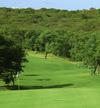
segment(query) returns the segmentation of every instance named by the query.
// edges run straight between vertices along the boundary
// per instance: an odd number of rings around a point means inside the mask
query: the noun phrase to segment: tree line
[[[99,33],[100,23],[100,9],[96,9],[92,7],[88,10],[84,9],[82,10],[78,10],[72,11],[56,9],[52,8],[50,9],[42,8],[38,10],[36,10],[32,8],[13,9],[12,8],[0,7],[0,29],[11,28],[15,28],[32,29],[48,29],[52,30],[56,28],[61,28],[65,30],[73,30],[82,33],[87,31],[91,32],[98,31]]]
[[[0,8],[0,20],[1,18],[0,25],[0,65],[0,75],[7,84],[11,81],[14,83],[15,76],[17,71],[20,70],[21,72],[23,65],[22,67],[22,63],[27,61],[25,58],[25,53],[22,49],[29,49],[35,51],[45,52],[45,58],[47,58],[48,53],[51,53],[58,56],[71,58],[74,61],[83,61],[84,65],[90,66],[93,70],[93,74],[95,75],[96,69],[100,70],[100,34],[99,30],[100,26],[100,22],[99,18],[100,14],[100,9],[90,8],[90,10],[79,10],[73,11],[54,9],[53,8],[49,9],[43,8],[39,10],[35,10],[31,8],[21,9],[15,9],[3,7],[4,8]],[[17,60],[16,57],[20,59]],[[7,61],[9,65],[6,64]],[[6,74],[3,73],[5,72]]]
[[[100,67],[100,33],[98,32],[85,32],[81,34],[78,33],[74,31],[66,31],[62,29],[56,29],[52,30],[48,29],[42,30],[39,29],[35,30],[31,29],[33,30],[14,29],[10,29],[12,30],[4,30],[0,32],[2,34],[11,39],[15,41],[15,43],[21,46],[25,49],[29,49],[34,51],[45,52],[45,58],[47,58],[47,54],[50,53],[51,53],[58,56],[71,58],[74,61],[83,61],[84,65],[90,66],[94,69],[93,74],[95,74],[97,68]]]

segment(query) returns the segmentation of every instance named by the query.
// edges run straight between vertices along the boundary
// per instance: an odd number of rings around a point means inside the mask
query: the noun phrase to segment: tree
[[[83,61],[86,62],[86,63],[94,68],[93,74],[94,76],[97,69],[97,67],[99,72],[100,64],[100,34],[95,33],[93,34],[92,34],[90,39],[86,42],[85,47],[84,53],[84,57]]]
[[[83,33],[85,34],[75,36],[74,41],[72,42],[74,42],[70,51],[71,55],[71,58],[72,56],[73,60],[78,61],[83,61],[83,63],[87,65],[92,67],[93,69],[93,74],[94,76],[97,69],[97,66],[99,71],[100,63],[100,34],[96,33],[91,33],[93,34],[87,33]]]
[[[46,55],[45,54],[45,58],[47,58],[47,54],[51,52],[51,47],[52,49],[51,44],[51,42],[54,42],[54,38],[57,37],[58,33],[54,31],[48,30],[46,30],[39,35],[41,36],[38,36],[37,40],[36,38],[36,42],[35,45],[37,42],[37,46],[40,52],[41,51],[45,51]]]
[[[69,49],[70,51],[69,41],[67,35],[67,34],[63,35],[60,35],[53,40],[53,43],[52,41],[50,45],[51,51],[52,53],[59,56],[66,57],[70,57]]]
[[[25,55],[26,55],[25,52],[20,45],[16,45],[15,42],[14,42],[10,39],[4,37],[0,35],[0,75],[3,80],[6,84],[9,84],[12,80],[14,86],[14,82],[16,77],[17,72],[20,71],[20,72],[24,70],[21,68],[25,67],[21,64],[24,62],[27,62],[27,58],[26,60]]]
[[[47,59],[47,54],[51,52],[51,48],[50,43],[46,43],[45,48],[45,59]]]
[[[69,39],[70,41],[71,50],[70,51],[71,58],[76,61],[82,61],[84,57],[84,47],[87,41],[88,41],[91,34],[88,32],[86,32],[82,34],[75,34],[69,37],[71,38]]]

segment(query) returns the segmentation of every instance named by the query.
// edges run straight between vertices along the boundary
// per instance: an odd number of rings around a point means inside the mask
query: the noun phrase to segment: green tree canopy
[[[95,76],[95,73],[98,66],[99,68],[100,64],[100,35],[99,33],[95,33],[89,34],[91,33],[86,33],[82,35],[77,36],[79,35],[74,36],[74,41],[73,39],[72,47],[70,51],[72,59],[76,61],[83,61],[83,63],[88,65],[89,66],[90,66],[94,69],[93,73]]]
[[[3,80],[6,84],[10,83],[12,80],[14,86],[14,81],[16,77],[17,72],[20,71],[20,72],[24,70],[22,69],[23,67],[22,63],[25,62],[27,62],[27,58],[26,60],[25,55],[26,55],[24,50],[23,50],[21,46],[14,44],[16,43],[11,40],[12,39],[4,38],[4,37],[0,35],[0,75]]]

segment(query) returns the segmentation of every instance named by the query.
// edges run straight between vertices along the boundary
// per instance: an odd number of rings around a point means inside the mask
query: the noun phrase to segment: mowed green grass
[[[15,84],[16,86],[15,90],[12,90],[0,91],[0,108],[99,108],[100,106],[100,76],[98,75],[94,76],[90,75],[92,70],[80,68],[76,68],[74,63],[56,60],[48,59],[46,59],[30,55],[28,56],[27,57],[30,63],[25,63],[24,73],[21,73],[18,81],[17,79]],[[20,86],[20,90],[16,90],[18,89],[18,83]]]

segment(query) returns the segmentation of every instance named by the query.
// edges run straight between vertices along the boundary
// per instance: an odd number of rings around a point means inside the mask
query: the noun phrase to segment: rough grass
[[[19,83],[17,79],[15,85],[14,90],[12,90],[0,91],[0,108],[99,108],[100,106],[100,101],[99,103],[100,97],[100,77],[99,75],[93,76],[89,74],[91,74],[91,70],[82,68],[75,68],[74,63],[68,62],[68,60],[64,61],[61,61],[62,58],[55,60],[56,57],[51,57],[54,59],[45,59],[44,58],[44,54],[43,56],[41,53],[40,56],[36,56],[36,55],[40,55],[38,54],[34,54],[32,51],[32,55],[28,55],[27,57],[29,61],[30,62],[25,64],[26,66],[24,70],[25,72],[20,74],[19,81]],[[18,90],[18,83],[20,86],[20,90]],[[4,83],[1,84],[1,80],[0,83],[2,86],[3,84]],[[49,58],[49,56],[52,56],[50,54],[48,57]],[[43,57],[41,57],[41,55],[42,55]]]

